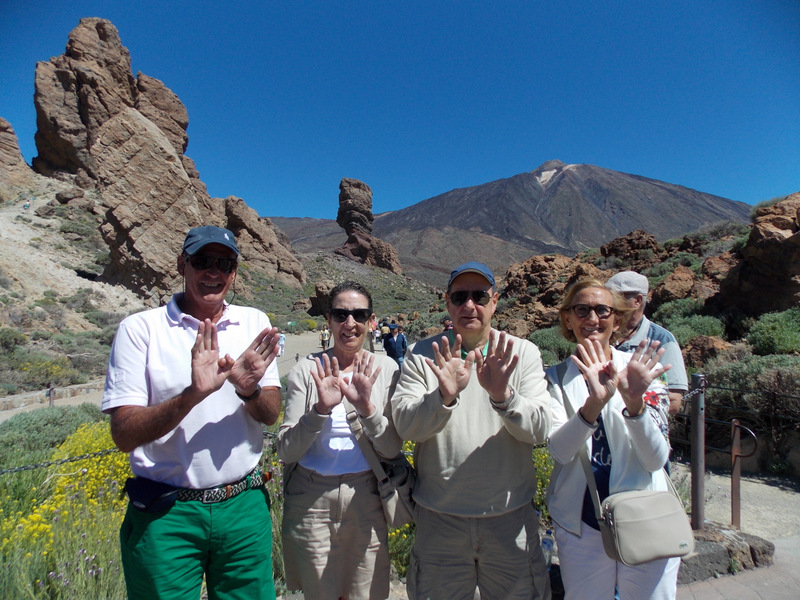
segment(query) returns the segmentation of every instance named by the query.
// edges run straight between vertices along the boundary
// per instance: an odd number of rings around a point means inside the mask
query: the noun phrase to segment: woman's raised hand
[[[340,374],[340,388],[343,394],[356,409],[359,415],[363,417],[368,417],[374,412],[375,407],[371,400],[371,390],[381,370],[380,366],[373,370],[374,355],[362,350],[356,355],[353,365],[353,372],[349,382]]]
[[[571,358],[583,375],[589,392],[589,396],[580,411],[584,419],[590,423],[595,423],[603,408],[614,394],[617,388],[619,376],[613,361],[608,359],[604,351],[603,345],[599,341],[588,339],[577,345],[577,355],[573,354]]]
[[[659,365],[659,360],[665,352],[665,348],[659,348],[661,342],[645,339],[640,342],[627,366],[619,373],[619,391],[626,405],[629,416],[637,416],[643,412],[645,405],[643,396],[653,380],[670,369],[671,365]]]
[[[318,400],[314,407],[318,413],[325,415],[330,414],[334,407],[341,403],[343,395],[341,388],[341,384],[338,361],[335,357],[331,360],[326,353],[322,353],[322,360],[315,358],[316,367],[311,369],[311,375],[316,385]]]

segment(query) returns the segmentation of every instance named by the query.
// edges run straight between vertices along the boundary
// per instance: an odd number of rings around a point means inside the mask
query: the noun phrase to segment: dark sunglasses
[[[237,258],[216,257],[200,254],[196,254],[187,256],[187,261],[195,270],[208,270],[215,266],[220,271],[224,273],[229,274],[235,270],[237,266]]]
[[[338,308],[334,308],[329,311],[330,316],[335,322],[344,323],[350,315],[358,323],[363,324],[367,322],[371,316],[372,313],[370,309],[365,308],[349,310]]]
[[[570,307],[571,310],[580,318],[586,318],[592,311],[600,319],[605,319],[610,317],[614,312],[613,307],[601,304],[593,306],[582,304],[578,304]]]
[[[485,290],[460,290],[458,291],[450,292],[449,295],[450,301],[456,306],[461,306],[466,303],[470,297],[475,305],[486,306],[490,301],[492,296],[490,292]]]

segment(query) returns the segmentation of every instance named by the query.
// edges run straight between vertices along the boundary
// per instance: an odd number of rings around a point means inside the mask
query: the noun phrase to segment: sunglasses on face
[[[363,324],[368,321],[372,313],[370,309],[365,308],[349,310],[338,308],[333,308],[328,312],[333,320],[338,323],[344,323],[350,315],[358,323]]]
[[[489,291],[483,290],[460,290],[451,292],[449,294],[450,301],[456,306],[461,306],[467,302],[467,300],[471,298],[474,304],[482,306],[487,306],[491,299],[491,295]]]
[[[600,319],[605,319],[610,317],[614,312],[613,307],[601,304],[593,306],[582,304],[579,304],[569,307],[579,318],[587,318],[592,311]]]
[[[196,254],[187,256],[187,261],[195,270],[208,270],[215,266],[220,271],[224,273],[229,274],[235,270],[237,265],[237,258],[217,257],[200,254]]]

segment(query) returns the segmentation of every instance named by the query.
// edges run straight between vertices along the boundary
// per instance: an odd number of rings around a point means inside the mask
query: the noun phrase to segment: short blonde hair
[[[614,311],[615,324],[620,325],[627,322],[634,309],[629,308],[623,296],[618,292],[608,289],[600,280],[593,278],[585,278],[577,281],[568,289],[560,307],[560,318],[559,323],[562,336],[569,341],[574,342],[578,342],[574,332],[566,327],[566,314],[570,309],[575,296],[580,292],[587,289],[598,288],[608,292],[612,298],[612,307]],[[621,335],[619,327],[612,335],[611,339],[612,343]]]

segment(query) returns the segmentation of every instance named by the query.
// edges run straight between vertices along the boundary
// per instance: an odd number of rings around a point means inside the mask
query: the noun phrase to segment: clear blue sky
[[[797,0],[593,1],[337,1],[242,1],[2,0],[0,7],[0,114],[14,125],[26,161],[35,157],[34,71],[36,62],[64,53],[68,34],[83,17],[106,17],[116,26],[137,70],[163,81],[186,104],[190,117],[188,150],[212,196],[239,195],[262,216],[305,216],[336,218],[339,179],[357,177],[372,187],[375,213],[401,208],[455,188],[476,185],[531,170],[550,159],[589,164],[649,177],[752,204],[800,190],[800,4]]]

